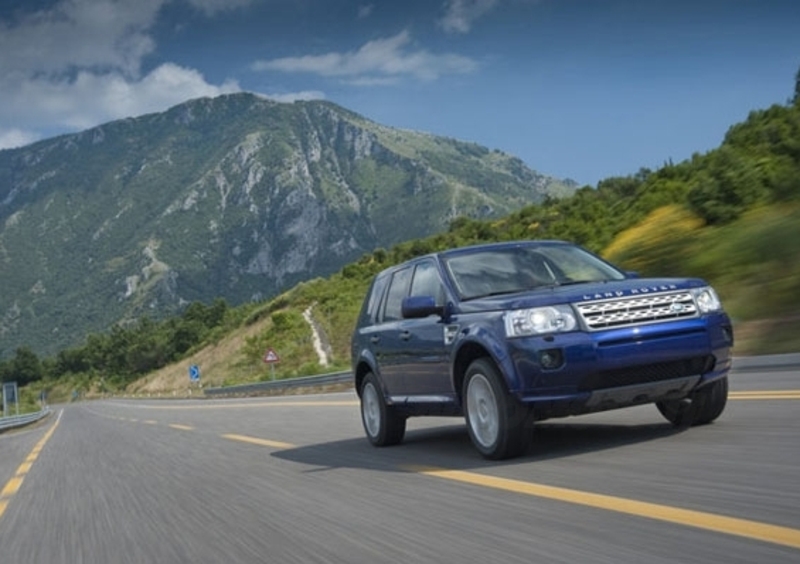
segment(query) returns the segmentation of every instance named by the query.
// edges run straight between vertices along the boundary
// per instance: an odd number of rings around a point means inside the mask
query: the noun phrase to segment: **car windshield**
[[[446,267],[461,298],[466,300],[489,296],[519,292],[544,287],[624,279],[624,274],[581,248],[569,245],[519,245],[502,248],[476,249],[472,252],[460,252],[445,258]]]

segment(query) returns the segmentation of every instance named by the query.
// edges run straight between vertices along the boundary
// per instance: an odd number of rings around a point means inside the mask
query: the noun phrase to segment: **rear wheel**
[[[526,424],[529,420],[527,408],[507,393],[497,370],[491,361],[479,358],[470,365],[465,376],[463,392],[463,400],[465,417],[470,437],[477,450],[485,457],[491,459],[503,459],[518,456],[526,450],[531,436],[530,429]]]
[[[656,403],[657,408],[663,416],[675,426],[686,426],[701,425],[710,423],[720,416],[726,406],[728,391],[728,378],[724,377],[696,391],[686,398],[679,400],[670,400]]]
[[[402,441],[406,428],[406,418],[398,415],[391,406],[386,404],[383,394],[378,385],[375,375],[369,372],[364,379],[361,390],[361,416],[364,429],[369,442],[375,446],[388,446],[397,444]]]

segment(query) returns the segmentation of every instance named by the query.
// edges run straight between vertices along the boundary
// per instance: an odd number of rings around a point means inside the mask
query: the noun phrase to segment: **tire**
[[[670,400],[656,403],[656,407],[665,418],[674,425],[680,427],[701,425],[710,423],[719,417],[726,406],[728,393],[728,380],[726,376],[696,391],[688,397],[680,400]]]
[[[702,425],[710,423],[719,417],[723,412],[727,402],[728,390],[728,380],[727,376],[698,390],[698,393],[703,395],[702,404],[693,424],[696,425]]]
[[[479,359],[470,364],[465,375],[463,390],[463,402],[465,418],[471,441],[480,454],[488,459],[497,460],[515,457],[524,453],[529,444],[532,433],[528,423],[533,421],[528,415],[529,410],[507,393],[500,376],[493,363],[487,359]]]
[[[406,428],[406,418],[398,415],[391,406],[388,406],[374,374],[368,373],[364,379],[361,390],[361,414],[362,422],[367,438],[371,444],[377,447],[390,446],[400,443],[404,436]]]

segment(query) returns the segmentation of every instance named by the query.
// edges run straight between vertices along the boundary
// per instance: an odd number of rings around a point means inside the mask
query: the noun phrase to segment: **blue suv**
[[[706,424],[719,417],[726,405],[733,336],[731,323],[713,289],[704,280],[689,278],[643,279],[615,267],[579,246],[559,241],[525,241],[458,248],[423,256],[385,270],[375,276],[361,310],[351,344],[353,370],[366,437],[376,447],[402,442],[408,416],[463,415],[474,447],[486,458],[499,459],[520,455],[527,447],[535,421],[651,403],[675,426]]]

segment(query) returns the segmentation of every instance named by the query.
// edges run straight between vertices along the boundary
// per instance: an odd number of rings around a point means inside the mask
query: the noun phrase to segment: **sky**
[[[746,118],[750,111],[787,103],[794,93],[796,74],[800,68],[800,0],[0,0],[0,149],[17,147],[57,135],[84,130],[113,120],[164,111],[189,99],[245,91],[281,101],[326,99],[384,125],[420,131],[473,142],[517,156],[538,172],[592,186],[604,178],[634,174],[642,167],[655,169],[670,161],[676,163],[719,146],[728,128]]]

